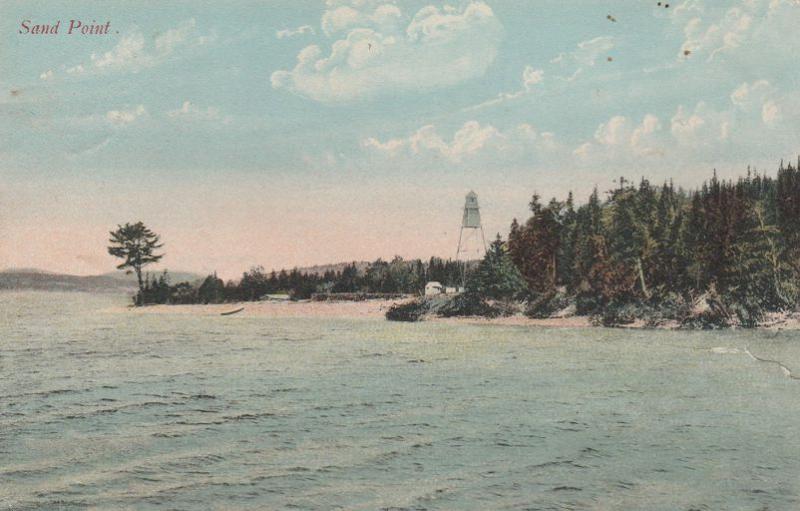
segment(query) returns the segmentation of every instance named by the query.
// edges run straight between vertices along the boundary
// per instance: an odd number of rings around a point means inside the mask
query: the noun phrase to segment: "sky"
[[[255,264],[270,269],[346,261],[455,255],[464,197],[470,189],[478,193],[486,237],[507,233],[512,218],[525,219],[531,194],[562,197],[571,190],[582,203],[594,187],[606,192],[619,176],[695,187],[715,170],[724,178],[745,174],[748,166],[773,174],[781,159],[797,159],[800,93],[794,52],[800,47],[800,3],[796,0],[712,0],[656,1],[475,0],[179,1],[3,1],[0,5],[0,268],[36,268],[75,274],[95,274],[113,270],[116,261],[105,252],[108,232],[120,223],[142,221],[163,237],[166,255],[159,267],[235,277]],[[109,26],[108,34],[66,34],[70,21]],[[59,34],[26,34],[24,28],[60,21]]]

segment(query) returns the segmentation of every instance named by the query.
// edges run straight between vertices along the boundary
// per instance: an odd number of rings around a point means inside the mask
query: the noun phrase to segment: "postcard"
[[[797,0],[329,0],[123,1],[7,0],[0,3],[0,510],[62,510],[797,510],[800,506],[800,85],[795,75],[800,4]]]

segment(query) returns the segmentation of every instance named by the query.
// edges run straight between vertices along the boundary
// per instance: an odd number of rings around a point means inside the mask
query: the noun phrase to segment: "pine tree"
[[[134,272],[137,278],[139,293],[136,301],[137,305],[143,304],[144,294],[144,282],[142,278],[142,269],[146,266],[159,261],[163,258],[164,254],[156,254],[157,250],[164,246],[160,242],[160,236],[149,229],[141,221],[133,224],[127,223],[123,225],[118,225],[116,230],[110,232],[108,252],[112,256],[124,259],[124,263],[118,264],[117,269],[125,269],[127,274]]]

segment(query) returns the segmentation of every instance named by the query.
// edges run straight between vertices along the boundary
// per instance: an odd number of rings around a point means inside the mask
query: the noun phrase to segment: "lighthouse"
[[[464,265],[464,281],[466,278],[466,267],[469,261],[479,259],[486,253],[486,246],[484,233],[481,221],[480,210],[478,202],[478,196],[474,191],[470,191],[465,197],[465,201],[459,238],[456,255],[456,261],[461,261]]]

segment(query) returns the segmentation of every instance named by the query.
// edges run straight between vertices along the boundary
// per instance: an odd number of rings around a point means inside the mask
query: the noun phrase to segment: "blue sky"
[[[276,267],[392,256],[448,256],[454,253],[463,195],[472,188],[480,196],[487,232],[505,232],[512,217],[523,217],[532,192],[548,197],[574,190],[581,199],[596,185],[605,191],[619,175],[695,186],[716,167],[722,176],[736,176],[750,165],[772,172],[781,158],[796,158],[800,94],[794,62],[800,6],[796,0],[682,1],[659,7],[655,1],[447,1],[329,0],[325,1],[140,2],[4,2],[1,7],[0,127],[0,266],[34,266],[79,273],[100,273],[114,264],[103,251],[107,231],[117,223],[141,219],[162,234],[167,244],[166,267],[235,275],[253,264]],[[108,35],[64,35],[70,19],[111,23]],[[19,34],[20,22],[51,23],[61,19],[60,35]]]

